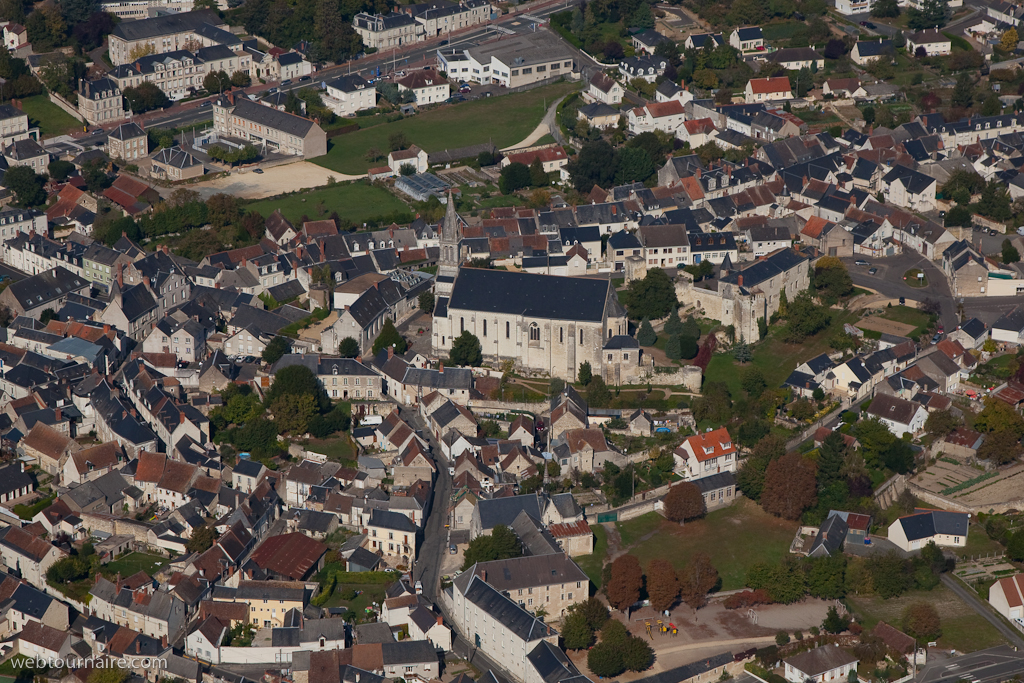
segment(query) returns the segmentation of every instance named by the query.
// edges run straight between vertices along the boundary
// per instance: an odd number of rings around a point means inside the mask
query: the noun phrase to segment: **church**
[[[449,198],[446,214],[441,227],[432,340],[433,354],[443,357],[449,353],[455,338],[467,330],[479,339],[485,360],[495,362],[513,358],[518,371],[541,373],[575,382],[581,362],[589,362],[594,375],[600,375],[611,385],[621,384],[639,372],[640,350],[635,338],[629,336],[626,313],[610,280],[606,278],[566,277],[462,267],[461,262],[466,256],[460,247],[464,223],[455,211],[453,198]]]

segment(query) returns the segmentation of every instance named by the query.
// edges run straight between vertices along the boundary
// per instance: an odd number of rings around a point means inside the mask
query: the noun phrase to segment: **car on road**
[[[449,41],[447,40],[442,40],[439,44],[440,46],[444,46],[449,44]]]
[[[305,82],[310,80],[310,76],[306,75],[308,76],[303,76],[297,79],[297,82]]]
[[[282,87],[286,86],[291,85],[292,81],[290,79],[286,79],[280,83],[281,88]]]
[[[199,108],[203,108],[210,107],[212,103],[209,101],[205,101],[199,105]]]
[[[854,265],[861,266],[868,266],[869,264],[867,261],[863,260],[856,260]]]
[[[871,22],[863,22],[863,25],[867,28],[872,30],[876,28],[876,25]]]
[[[468,93],[472,91],[472,88],[468,85],[463,85],[465,86],[460,86],[459,91],[459,93]]]
[[[448,470],[450,476],[454,476],[455,474],[455,468],[453,467],[449,467]]]
[[[876,267],[873,267],[868,270],[868,275],[873,275],[877,274],[878,270]]]
[[[943,335],[940,333],[936,333],[931,340],[932,345],[933,344],[937,344],[942,339]]]
[[[418,595],[422,595],[423,593],[423,588],[422,581],[417,580],[415,583],[415,594]]]
[[[899,304],[901,305],[905,305],[906,302],[905,297],[901,296],[900,298],[899,296]]]
[[[464,96],[456,94],[448,98],[445,102],[452,103],[457,103],[466,101],[466,98]]]
[[[263,169],[259,168],[257,168],[253,170],[253,173],[258,174],[262,174],[264,173]]]

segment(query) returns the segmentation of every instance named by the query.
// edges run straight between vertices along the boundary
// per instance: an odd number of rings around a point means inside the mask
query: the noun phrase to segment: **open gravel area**
[[[216,193],[226,193],[245,199],[257,199],[326,185],[330,176],[339,182],[358,179],[364,176],[347,176],[306,161],[299,162],[266,168],[262,174],[254,173],[250,170],[235,172],[228,176],[197,184],[188,187],[199,192],[204,199]]]

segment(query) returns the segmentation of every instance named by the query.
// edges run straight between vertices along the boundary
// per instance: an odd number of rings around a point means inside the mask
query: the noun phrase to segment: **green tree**
[[[947,211],[944,220],[945,227],[970,227],[973,221],[970,209],[963,205],[957,204]]]
[[[868,569],[871,577],[871,581],[876,593],[885,600],[891,599],[900,596],[911,587],[911,577],[908,571],[908,564],[895,550],[889,553],[873,555],[868,561]]]
[[[1020,438],[1011,430],[1004,430],[988,433],[977,453],[977,458],[984,460],[988,460],[997,465],[1008,464],[1015,461],[1021,454],[1021,447]]]
[[[653,346],[657,341],[657,335],[650,323],[649,319],[645,317],[642,322],[637,333],[637,341],[640,346]]]
[[[585,614],[580,611],[570,613],[564,620],[561,628],[564,645],[566,649],[580,650],[588,648],[595,643],[595,632],[588,622]]]
[[[753,366],[744,371],[741,381],[741,386],[751,399],[755,399],[760,397],[767,387],[767,382],[761,369],[756,366]]]
[[[482,347],[478,338],[467,330],[461,333],[453,342],[451,351],[449,355],[449,360],[451,364],[459,366],[465,366],[478,367],[482,362]]]
[[[643,318],[656,319],[664,317],[678,305],[674,285],[663,269],[655,268],[647,272],[643,279],[634,280],[629,284],[624,297],[627,310],[631,319],[639,320]]]
[[[607,407],[611,400],[611,393],[600,375],[595,375],[587,386],[586,393],[586,399],[588,404],[593,407],[600,408]]]
[[[683,333],[683,324],[678,315],[678,309],[673,307],[663,327],[663,330],[666,335],[679,335]]]
[[[351,337],[346,337],[339,343],[339,356],[346,358],[354,358],[358,356],[360,352],[359,344],[357,340]]]
[[[291,348],[290,342],[288,338],[278,335],[266,346],[262,354],[262,359],[267,363],[271,365],[275,363],[284,355],[290,352]]]
[[[699,351],[697,340],[692,337],[683,335],[679,337],[679,355],[681,359],[689,360],[695,358]]]
[[[47,167],[48,173],[51,178],[58,181],[65,181],[75,170],[75,166],[71,162],[57,159],[50,162]]]
[[[298,395],[294,394],[283,394],[274,400],[270,406],[270,410],[274,417],[274,421],[280,433],[296,436],[306,433],[311,420],[319,412],[315,396],[311,394]]]
[[[676,361],[682,359],[682,352],[681,339],[677,333],[668,337],[664,349],[666,356],[669,360]]]
[[[214,71],[207,74],[203,80],[203,88],[209,93],[220,93],[231,88],[231,80],[227,73],[223,71]]]
[[[964,72],[959,75],[956,81],[952,95],[952,102],[954,106],[965,108],[969,108],[973,103],[974,99],[974,83],[969,73]]]
[[[623,665],[628,671],[639,672],[644,671],[650,668],[654,661],[654,652],[650,645],[643,639],[631,636],[621,645]],[[647,6],[645,2],[643,6]]]
[[[590,649],[587,656],[587,666],[593,674],[603,678],[611,678],[620,674],[626,669],[623,660],[623,652],[620,646],[602,641]]]
[[[1004,264],[1010,264],[1018,262],[1021,260],[1020,254],[1017,248],[1013,246],[1009,239],[1004,239],[1001,246],[1002,260]]]
[[[580,365],[578,373],[578,382],[584,386],[590,385],[593,377],[592,372],[592,368],[589,361],[583,361]]]
[[[841,478],[843,466],[848,454],[848,449],[844,440],[844,435],[838,431],[833,431],[826,438],[819,449],[817,477],[819,491]]]
[[[52,320],[57,320],[58,318],[56,311],[51,308],[47,308],[42,311],[39,319],[41,324],[45,324]]]
[[[826,256],[821,258],[815,266],[814,281],[815,288],[822,300],[833,303],[853,291],[853,283],[845,264],[836,257]]]
[[[874,107],[869,105],[862,110],[862,115],[866,125],[873,125],[875,118],[875,111]]]
[[[655,173],[655,165],[649,153],[644,149],[635,147],[631,148],[627,147],[620,152],[618,158],[619,163],[615,180],[621,184],[636,182],[644,182]]]
[[[1018,438],[1024,435],[1024,418],[1007,404],[993,397],[987,397],[985,401],[985,407],[976,416],[974,422],[974,428],[979,431],[986,432],[993,432],[1008,431]]]
[[[433,312],[435,305],[435,297],[432,291],[425,291],[420,294],[418,301],[420,311],[429,315]]]
[[[372,347],[372,351],[375,356],[383,349],[394,347],[395,354],[403,354],[407,349],[407,342],[397,330],[389,317],[384,324]]]
[[[849,624],[849,620],[839,615],[836,606],[830,606],[828,610],[825,618],[822,623],[822,630],[828,633],[837,634],[841,633],[847,629]]]
[[[500,524],[495,526],[489,536],[480,536],[470,542],[464,557],[463,572],[479,562],[516,558],[522,555],[521,543],[515,533],[508,527]]]
[[[900,8],[897,0],[879,0],[872,5],[871,15],[880,18],[885,18],[898,17],[900,13]]]
[[[596,185],[602,187],[609,187],[616,176],[618,164],[618,155],[607,141],[600,139],[595,141],[584,144],[575,160],[569,162],[566,167],[566,171],[570,174],[573,186],[579,192],[588,192]],[[662,316],[651,316],[657,318]]]
[[[999,115],[1002,111],[1002,104],[998,96],[993,92],[986,97],[982,104],[982,110],[981,112],[983,116],[994,116]]]
[[[531,179],[530,168],[526,165],[518,162],[514,162],[504,167],[501,171],[499,179],[499,189],[503,195],[507,195],[523,188],[529,187],[531,183]]]
[[[102,668],[95,668],[89,674],[88,679],[88,683],[125,683],[131,675],[131,670],[126,668],[122,668],[115,666],[109,666]]]
[[[735,361],[741,363],[751,362],[753,355],[749,344],[745,342],[745,341],[741,335],[740,341],[733,350],[733,356]]]
[[[808,593],[812,596],[828,600],[838,600],[846,596],[845,573],[847,562],[845,556],[839,554],[815,558],[809,558],[809,565],[806,572]]]
[[[34,207],[43,204],[46,200],[43,178],[35,173],[29,166],[19,166],[10,167],[5,173],[3,180],[3,185],[14,193],[18,205],[24,207]]]
[[[216,537],[216,531],[209,523],[202,526],[195,528],[187,544],[186,549],[192,553],[202,553],[212,547]]]
[[[831,321],[831,314],[827,308],[817,305],[806,291],[799,294],[789,306],[787,324],[784,334],[785,341],[792,343],[801,343],[808,337],[816,334],[827,327]]]
[[[327,411],[331,404],[326,392],[315,374],[303,365],[293,365],[280,369],[274,376],[273,383],[264,398],[264,405],[270,407],[280,396],[288,394],[299,396],[308,395],[314,398],[314,403],[321,412]]]
[[[1020,529],[1011,535],[1006,547],[1006,554],[1011,560],[1019,562],[1024,562],[1024,529]]]
[[[530,185],[534,187],[543,187],[548,185],[548,176],[543,167],[543,163],[538,155],[529,166],[530,181]]]

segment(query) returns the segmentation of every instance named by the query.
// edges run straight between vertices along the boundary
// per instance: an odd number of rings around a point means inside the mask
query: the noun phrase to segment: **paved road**
[[[1019,632],[1009,626],[996,616],[988,605],[982,601],[976,593],[967,589],[955,579],[944,573],[940,578],[944,584],[988,622],[994,626],[1007,640],[1013,647],[1024,649],[1024,640]]]
[[[955,683],[960,680],[968,680],[974,683],[1000,683],[1014,678],[1016,674],[1024,673],[1024,653],[1017,652],[1007,646],[1000,646],[949,659],[941,657],[922,668],[916,679],[917,683]]]
[[[932,262],[915,252],[909,250],[895,257],[875,258],[860,256],[853,258],[844,259],[855,285],[871,289],[891,298],[904,297],[908,300],[920,302],[927,298],[939,301],[941,305],[940,321],[947,331],[955,329],[959,321],[956,310],[956,303],[952,297],[945,277],[939,268]],[[902,280],[904,273],[913,268],[922,268],[928,281],[928,286],[923,288],[910,287]],[[869,266],[855,266],[855,260],[868,260]],[[878,269],[876,274],[872,275],[867,272],[871,266]]]

